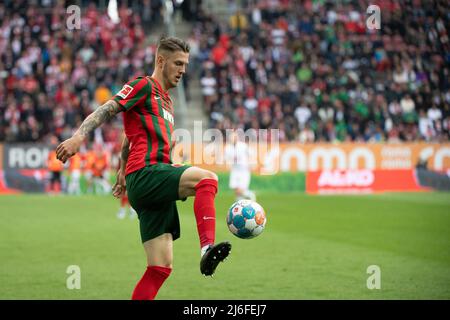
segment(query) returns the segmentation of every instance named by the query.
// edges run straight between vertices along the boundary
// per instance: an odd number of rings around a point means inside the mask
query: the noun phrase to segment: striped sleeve
[[[137,106],[145,102],[146,97],[148,93],[148,81],[143,77],[139,77],[130,81],[122,87],[122,89],[115,95],[114,95],[112,99],[120,104],[125,112],[131,109],[135,106]]]

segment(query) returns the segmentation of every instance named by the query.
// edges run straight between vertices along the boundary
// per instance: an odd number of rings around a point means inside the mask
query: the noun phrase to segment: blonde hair
[[[187,53],[189,53],[190,48],[188,44],[183,40],[176,37],[168,37],[162,36],[159,41],[157,47],[157,51],[158,53],[163,52],[168,52],[172,53],[177,51],[181,51]]]

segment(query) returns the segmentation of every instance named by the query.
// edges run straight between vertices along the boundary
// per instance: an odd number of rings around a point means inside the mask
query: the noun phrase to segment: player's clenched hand
[[[82,138],[77,136],[73,136],[73,137],[68,139],[64,141],[60,144],[58,146],[56,149],[56,153],[57,159],[63,162],[64,163],[78,151],[81,145],[83,140]]]
[[[112,192],[114,197],[119,198],[125,193],[126,189],[126,185],[125,176],[124,172],[120,169],[117,171],[116,180],[116,181],[112,188]]]

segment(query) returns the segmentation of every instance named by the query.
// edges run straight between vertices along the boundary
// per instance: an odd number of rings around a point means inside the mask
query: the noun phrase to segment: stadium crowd
[[[245,1],[244,10],[238,10],[235,1],[229,1],[230,19],[228,24],[218,22],[213,16],[204,15],[195,25],[190,41],[196,56],[196,64],[201,66],[201,84],[205,109],[210,117],[210,126],[221,129],[232,127],[251,128],[279,128],[282,141],[299,141],[303,142],[330,141],[398,142],[403,141],[448,141],[450,122],[450,89],[449,85],[450,47],[449,38],[450,10],[448,1],[388,1],[312,1],[265,0],[261,1]],[[368,3],[380,5],[381,29],[371,31],[366,25]]]
[[[205,109],[210,119],[210,126],[221,129],[236,127],[249,128],[280,128],[282,141],[314,142],[319,141],[448,141],[450,122],[449,64],[450,60],[449,25],[449,3],[445,1],[404,0],[400,1],[373,1],[381,8],[381,30],[369,30],[366,26],[368,1],[282,0],[240,1],[244,9],[240,10],[234,0],[229,0],[230,23],[222,23],[212,16],[196,11],[192,34],[188,40],[191,46],[191,72],[200,77]],[[52,0],[29,1],[13,0],[0,2],[0,142],[14,142],[49,141],[55,134],[60,139],[66,139],[89,113],[104,102],[132,77],[152,68],[155,46],[145,41],[146,29],[161,23],[162,0],[133,1],[131,6],[119,5],[120,22],[116,24],[94,4],[87,4],[81,16],[81,29],[68,30],[66,25],[67,13],[64,1]],[[97,129],[94,141],[118,146],[119,120]]]
[[[33,142],[40,141],[50,143],[55,136],[60,140],[70,137],[74,128],[78,128],[83,119],[97,107],[105,102],[129,79],[145,70],[151,69],[154,57],[155,46],[147,44],[145,35],[152,26],[162,22],[161,9],[162,1],[154,0],[134,1],[132,6],[122,5],[117,9],[120,22],[116,23],[108,16],[105,8],[100,9],[93,3],[87,1],[80,16],[80,27],[71,28],[67,23],[70,19],[71,11],[67,11],[65,1],[53,0],[30,1],[22,0],[0,2],[0,141],[11,142]],[[98,143],[118,145],[120,130],[113,129],[120,121],[106,125],[96,131],[94,140]]]

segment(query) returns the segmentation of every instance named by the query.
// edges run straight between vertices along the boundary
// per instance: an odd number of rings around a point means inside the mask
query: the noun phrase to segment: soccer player
[[[69,165],[69,171],[70,181],[68,185],[68,189],[67,190],[68,194],[79,195],[81,194],[80,181],[83,158],[81,154],[80,156],[80,153],[76,153],[70,160]]]
[[[256,196],[254,192],[249,189],[251,177],[251,171],[249,158],[250,158],[248,145],[240,137],[236,132],[232,132],[229,139],[229,143],[225,147],[225,153],[226,163],[230,165],[231,169],[230,171],[229,184],[230,189],[234,190],[235,194],[236,200],[247,199],[256,201]]]
[[[86,192],[89,194],[94,193],[94,182],[93,169],[93,165],[95,161],[95,151],[88,148],[89,149],[85,152],[84,159],[84,176],[86,180],[86,183],[87,187]]]
[[[98,143],[94,145],[94,151],[93,162],[90,167],[91,169],[94,184],[96,187],[96,193],[98,192],[97,187],[100,187],[100,194],[107,194],[110,189],[110,185],[108,182],[108,174],[109,162],[107,153],[102,149],[102,145]]]
[[[87,181],[87,193],[94,193],[94,189],[96,194],[107,194],[110,190],[110,186],[108,182],[108,171],[109,163],[108,156],[104,150],[102,149],[102,145],[96,142],[93,146],[93,150],[87,152],[85,158],[85,168],[86,170],[85,177]]]
[[[57,153],[53,150],[48,153],[47,162],[47,166],[50,173],[49,192],[52,194],[60,194],[62,187],[62,171],[64,170],[64,166],[57,158]],[[56,137],[51,137],[51,145],[55,146],[58,142]]]
[[[156,50],[154,71],[152,76],[139,77],[129,82],[111,99],[87,117],[73,136],[59,145],[56,150],[58,159],[64,162],[78,151],[81,144],[93,130],[122,111],[125,136],[122,144],[120,168],[117,173],[117,180],[113,188],[113,196],[120,197],[126,190],[131,204],[138,214],[141,237],[147,258],[147,269],[137,284],[132,295],[132,299],[143,300],[153,300],[159,289],[172,271],[173,255],[173,241],[180,237],[180,227],[176,201],[195,195],[194,210],[200,242],[201,253],[200,270],[204,276],[213,275],[219,263],[227,257],[231,249],[231,244],[227,241],[215,244],[215,208],[214,201],[218,185],[217,174],[194,166],[171,164],[171,137],[174,125],[173,106],[168,90],[177,86],[186,70],[189,60],[189,47],[183,40],[173,37],[160,39]]]

